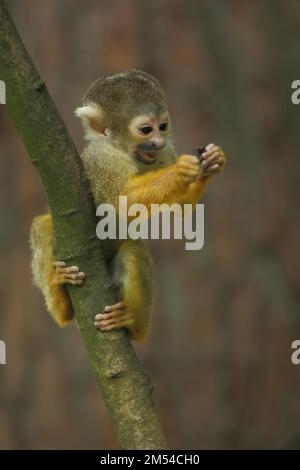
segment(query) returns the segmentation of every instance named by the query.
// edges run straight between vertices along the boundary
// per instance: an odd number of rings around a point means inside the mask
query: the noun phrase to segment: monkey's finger
[[[200,162],[199,161],[191,164],[187,163],[181,163],[179,166],[179,172],[186,171],[195,171],[199,170],[200,166]]]
[[[189,166],[193,167],[199,165],[199,158],[193,155],[184,155],[180,157],[179,158],[177,161],[177,166],[182,167],[186,167],[184,166],[191,167]]]
[[[85,278],[85,274],[83,273],[77,273],[75,274],[68,274],[63,276],[67,281],[72,280],[84,280]]]
[[[106,320],[99,320],[94,323],[100,326],[103,327],[111,325],[116,325],[129,320],[133,320],[134,318],[133,314],[129,313],[131,314],[124,315],[120,317],[113,318]]]
[[[96,320],[101,321],[105,321],[112,318],[118,318],[124,316],[124,315],[126,312],[126,310],[122,309],[117,309],[119,310],[115,310],[112,312],[104,312],[96,315],[95,318]]]
[[[201,164],[203,167],[207,167],[211,165],[213,163],[222,162],[222,157],[221,157],[219,152],[215,152],[210,156],[202,161]]]
[[[184,154],[185,155],[181,155],[178,159],[178,163],[180,164],[187,163],[196,163],[200,160],[199,159],[198,157],[194,155]]]
[[[131,321],[134,318],[130,318],[132,319],[129,319],[116,323],[104,326],[103,326],[100,328],[99,328],[101,332],[106,332],[121,328],[126,327],[130,325]]]
[[[213,148],[217,146],[213,143],[211,143],[207,145],[206,148],[206,152],[211,150]]]
[[[179,168],[179,170],[180,172],[185,171],[198,171],[200,167],[200,162],[198,161],[197,163],[189,164],[185,163],[180,165]]]
[[[217,152],[221,153],[222,152],[220,147],[215,145],[214,145],[211,147],[202,154],[203,159],[207,158],[212,155],[212,154]]]
[[[57,266],[56,269],[57,273],[66,274],[71,273],[75,272],[73,273],[79,272],[79,268],[77,266],[65,267],[61,267]]]
[[[122,318],[106,320],[104,321],[95,321],[95,323],[94,323],[96,327],[102,329],[115,326],[116,327],[120,327],[126,324],[128,324],[128,322],[134,319],[134,316],[131,314],[127,314],[129,315],[124,315]]]
[[[178,175],[183,176],[192,176],[198,173],[199,173],[201,167],[199,163],[198,165],[193,166],[179,167],[178,171]]]
[[[219,164],[215,164],[211,166],[207,169],[206,170],[204,176],[211,175],[211,174],[220,172],[222,168],[221,167]]]
[[[114,310],[121,310],[119,309],[123,310],[127,307],[126,306],[123,302],[119,302],[119,303],[108,306],[105,306],[104,311],[105,312],[112,312]]]
[[[72,267],[60,268],[64,271],[62,272],[69,273],[75,273],[79,272],[79,267],[77,266],[70,266]]]
[[[132,317],[128,319],[123,321],[116,325],[109,326],[108,328],[121,328],[128,327],[133,325],[134,317]]]
[[[58,273],[63,272],[63,269],[66,269],[66,263],[62,262],[54,262],[53,265],[54,267],[56,272]]]
[[[118,323],[125,320],[129,319],[133,319],[133,315],[130,311],[129,313],[124,313],[116,315],[112,317],[108,317],[107,315],[100,315],[101,318],[100,319],[98,314],[95,318],[95,321],[96,323],[104,325],[114,323]]]
[[[62,261],[57,261],[53,263],[53,266],[56,267],[65,267],[66,265],[66,263]]]
[[[207,171],[208,171],[220,168],[220,165],[219,164],[214,162],[214,163],[209,166],[206,170]]]
[[[59,280],[59,284],[65,284],[78,285],[82,285],[84,281],[83,279],[66,279],[66,277],[64,276],[60,276]]]
[[[114,318],[120,317],[125,314],[123,310],[117,310],[111,313],[105,313],[105,312],[98,314],[95,316],[95,320],[100,321],[105,321],[109,319]]]
[[[196,170],[186,170],[181,172],[180,175],[183,177],[189,178],[193,178],[197,176],[199,174],[200,168]]]
[[[201,164],[204,161],[208,160],[210,157],[216,153],[218,153],[218,150],[215,148],[210,151],[204,154],[203,155],[203,159],[202,157]]]

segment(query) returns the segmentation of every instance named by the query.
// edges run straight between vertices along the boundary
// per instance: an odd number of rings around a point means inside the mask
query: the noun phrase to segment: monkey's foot
[[[76,266],[67,267],[65,262],[58,261],[53,263],[53,265],[55,270],[53,278],[53,283],[60,285],[67,284],[76,285],[80,285],[84,282],[85,276],[84,272],[80,272],[79,268]]]
[[[106,332],[120,328],[127,327],[132,327],[134,323],[135,318],[133,314],[127,311],[126,305],[121,302],[116,304],[105,307],[104,312],[96,315],[95,318],[95,323],[96,328],[103,332]]]

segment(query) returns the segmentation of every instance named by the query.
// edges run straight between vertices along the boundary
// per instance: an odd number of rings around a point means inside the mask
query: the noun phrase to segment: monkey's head
[[[151,164],[156,162],[160,150],[164,148],[167,142],[167,138],[171,132],[167,103],[165,95],[158,81],[146,72],[135,70],[130,70],[96,80],[90,87],[83,98],[83,106],[76,109],[75,114],[81,118],[85,129],[85,137],[89,140],[96,138],[101,134],[113,140],[114,144],[118,145],[131,155],[146,164]]]

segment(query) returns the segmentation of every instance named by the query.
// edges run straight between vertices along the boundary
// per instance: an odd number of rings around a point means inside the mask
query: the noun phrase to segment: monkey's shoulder
[[[99,136],[98,138],[90,141],[82,152],[81,156],[84,166],[87,168],[99,169],[102,173],[105,169],[114,174],[126,171],[126,174],[134,173],[138,173],[138,169],[133,159],[125,152],[120,148],[114,145],[104,136]]]
[[[120,193],[129,177],[139,172],[136,164],[126,153],[119,148],[113,145],[104,137],[100,137],[94,140],[90,141],[83,151],[81,155],[86,174],[90,182],[91,187],[96,203],[101,202],[113,202],[116,194]]]

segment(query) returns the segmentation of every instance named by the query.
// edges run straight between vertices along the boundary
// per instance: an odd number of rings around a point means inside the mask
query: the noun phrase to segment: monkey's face
[[[135,158],[144,163],[150,165],[156,163],[160,151],[166,146],[167,138],[171,134],[169,115],[165,113],[157,116],[153,114],[143,114],[132,119],[129,126],[129,131],[132,142],[131,151]]]

